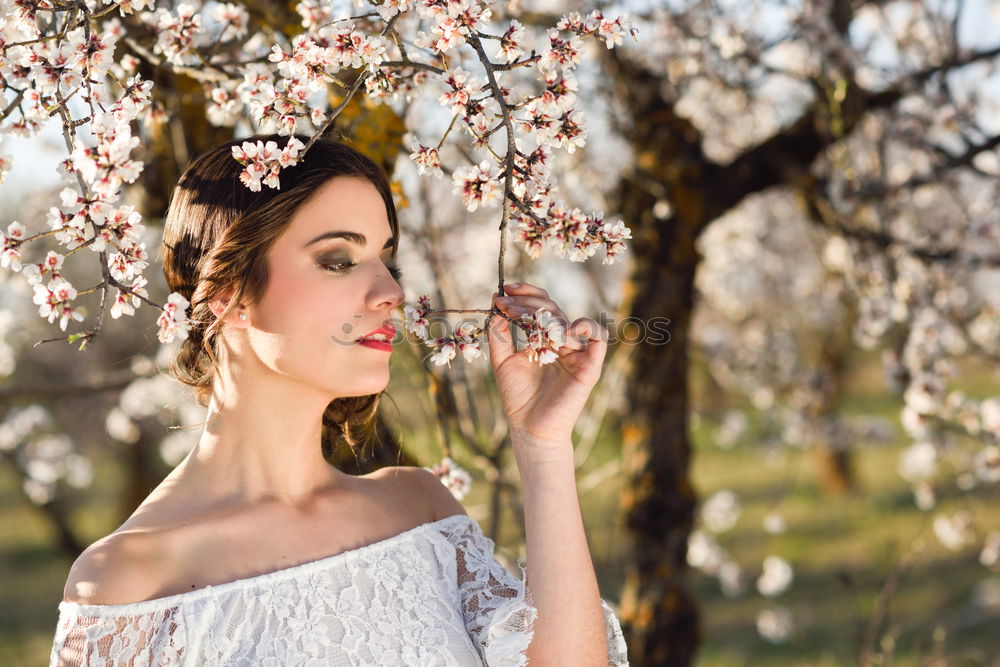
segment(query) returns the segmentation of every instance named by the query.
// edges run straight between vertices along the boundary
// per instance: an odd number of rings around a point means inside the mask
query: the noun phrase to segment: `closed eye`
[[[338,262],[331,264],[320,264],[321,268],[330,272],[340,274],[345,273],[350,269],[358,265],[356,262]],[[394,280],[398,281],[402,278],[403,272],[398,268],[394,266],[386,266]]]

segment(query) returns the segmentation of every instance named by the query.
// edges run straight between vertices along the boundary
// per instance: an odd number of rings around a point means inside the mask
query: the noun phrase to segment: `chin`
[[[323,388],[328,390],[332,398],[341,397],[357,397],[380,393],[388,387],[388,374],[387,372],[384,380],[379,381],[374,378],[370,378],[371,381],[360,383],[353,383],[351,387],[337,386],[328,386]]]

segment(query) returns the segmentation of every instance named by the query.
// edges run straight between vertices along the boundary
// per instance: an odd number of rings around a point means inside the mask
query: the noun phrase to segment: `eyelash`
[[[335,273],[344,273],[346,269],[337,270],[332,267],[344,266],[351,268],[357,266],[357,262],[339,262],[334,264],[321,264],[320,266],[325,270]],[[401,279],[403,274],[401,270],[395,267],[388,267],[389,271],[393,278],[397,281]]]

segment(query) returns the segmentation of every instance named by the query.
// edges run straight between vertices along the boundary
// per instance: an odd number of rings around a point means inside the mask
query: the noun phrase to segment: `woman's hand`
[[[497,293],[493,294],[495,305],[507,316],[516,319],[525,314],[534,314],[538,308],[545,308],[566,327],[564,344],[555,351],[558,357],[554,362],[543,365],[531,359],[528,350],[515,351],[510,323],[501,316],[494,316],[488,331],[490,358],[503,406],[512,434],[518,432],[534,439],[560,446],[571,441],[572,432],[593,387],[600,377],[607,346],[608,331],[592,319],[580,318],[570,324],[558,306],[543,289],[525,283],[504,285],[510,302],[504,304]]]

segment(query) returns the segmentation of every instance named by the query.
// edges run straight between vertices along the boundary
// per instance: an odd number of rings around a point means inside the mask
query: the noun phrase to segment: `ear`
[[[217,318],[221,316],[228,304],[233,297],[235,291],[233,287],[227,287],[218,294],[210,299],[208,303],[208,307]],[[227,315],[224,321],[226,325],[236,328],[248,328],[250,320],[250,312],[248,308],[242,308],[237,307]],[[247,315],[247,319],[240,319],[239,315],[242,312]]]

